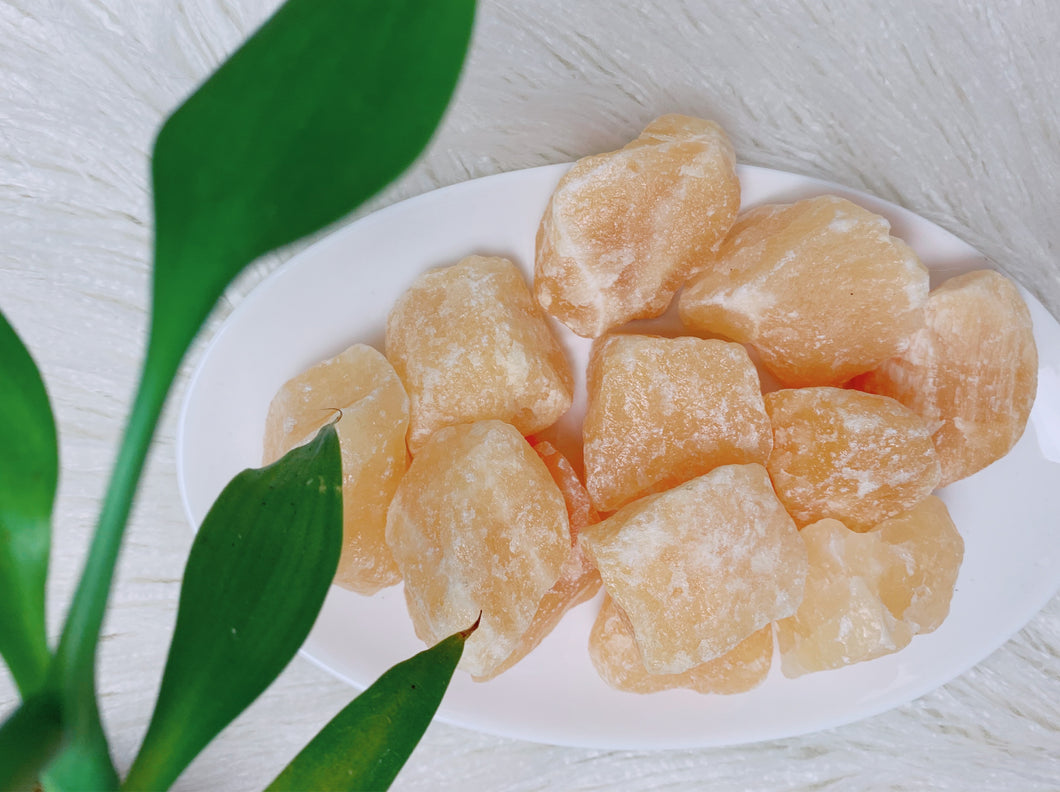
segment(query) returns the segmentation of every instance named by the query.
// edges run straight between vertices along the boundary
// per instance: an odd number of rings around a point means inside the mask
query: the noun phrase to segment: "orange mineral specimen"
[[[895,561],[886,568],[880,581],[880,594],[889,609],[907,623],[919,634],[931,632],[939,626],[947,615],[964,551],[964,544],[943,501],[937,497],[930,496],[910,510],[881,523],[872,530],[892,549]]]
[[[600,516],[592,504],[588,493],[571,463],[551,442],[533,437],[527,439],[546,465],[564,497],[568,512],[570,523],[572,543],[576,540],[578,533],[585,527],[599,522]]]
[[[753,633],[725,654],[678,674],[652,674],[647,671],[632,630],[625,616],[609,597],[605,596],[603,604],[591,631],[589,641],[590,660],[603,680],[618,690],[636,693],[650,693],[673,688],[687,688],[703,694],[734,694],[748,691],[762,683],[768,675],[773,653],[772,626],[767,626]]]
[[[772,432],[763,402],[757,370],[742,344],[688,337],[666,338],[638,335],[610,335],[597,342],[591,355],[588,374],[588,405],[583,428],[587,486],[595,506],[602,511],[612,511],[644,495],[668,489],[722,465],[766,461],[772,447]]]
[[[922,319],[922,308],[928,293],[928,272],[909,246],[889,234],[889,221],[844,199],[826,195],[789,204],[760,206],[743,213],[721,246],[714,264],[686,286],[678,305],[683,323],[697,331],[715,333],[756,347],[766,368],[787,386],[838,385],[898,353]]]
[[[565,501],[543,461],[514,427],[494,419],[439,429],[419,451],[398,488],[388,514],[386,536],[405,583],[406,602],[417,635],[430,645],[473,624],[481,611],[481,624],[466,642],[460,666],[473,676],[487,678],[511,655],[530,626],[542,598],[556,582],[572,548]]]
[[[411,409],[408,445],[414,455],[434,431],[446,426],[492,418],[510,423],[525,435],[547,428],[569,409],[574,382],[567,361],[540,308],[536,305],[518,269],[507,259],[470,256],[456,265],[423,273],[392,307],[386,327],[386,352],[410,395]]]
[[[940,487],[975,473],[1006,454],[1014,446],[1024,431],[1036,394],[1038,362],[1030,314],[1016,287],[1000,273],[984,270],[953,277],[932,292],[926,304],[924,325],[915,332],[906,350],[852,383],[856,388],[893,397],[938,426],[933,436],[942,467]]]
[[[804,527],[800,533],[808,551],[809,567],[804,597],[795,615],[778,622],[778,639],[784,676],[795,677],[809,672],[835,668],[870,659],[899,650],[909,643],[913,635],[913,628],[892,614],[880,597],[879,582],[885,568],[892,560],[889,549],[876,532],[860,533],[848,530],[839,520],[825,519]]]
[[[343,478],[343,548],[335,580],[338,585],[362,594],[371,594],[401,579],[384,537],[387,508],[409,461],[404,441],[409,421],[409,400],[393,368],[381,353],[369,346],[358,344],[315,366],[286,383],[273,398],[267,418],[264,445],[264,463],[272,462],[296,445],[307,441],[341,409],[341,416],[336,425],[341,450]]]
[[[713,122],[677,115],[665,115],[652,122],[639,137],[619,150],[580,159],[559,183],[548,204],[538,229],[534,292],[542,307],[582,337],[595,337],[631,319],[663,314],[680,285],[708,260],[735,219],[741,201],[733,148],[722,129]]]
[[[556,625],[567,611],[595,596],[601,585],[600,575],[577,540],[582,529],[599,521],[599,516],[589,501],[588,494],[569,461],[549,442],[528,438],[534,450],[542,459],[559,488],[565,500],[570,528],[570,551],[557,581],[542,599],[532,622],[509,657],[489,675],[496,676],[514,665],[536,647]],[[475,677],[480,682],[488,677]]]
[[[648,673],[677,674],[722,655],[768,623],[793,614],[801,600],[806,568],[806,549],[794,523],[775,496],[764,466],[752,464],[723,466],[668,491],[643,498],[582,532],[584,545],[600,571],[607,592],[628,617]]]
[[[917,504],[937,486],[940,474],[939,462],[931,438],[931,427],[925,420],[893,399],[857,391],[826,387],[779,390],[765,395],[765,405],[773,426],[774,444],[767,466],[778,496],[799,526],[828,517],[838,519],[851,529],[862,531]]]
[[[915,635],[934,631],[947,616],[963,554],[963,543],[942,500],[930,495],[910,510],[879,524],[867,533],[852,532],[837,520],[825,519],[803,528],[800,534],[807,544],[810,566],[803,602],[794,616],[777,622],[783,672],[790,677],[870,659],[904,648]]]

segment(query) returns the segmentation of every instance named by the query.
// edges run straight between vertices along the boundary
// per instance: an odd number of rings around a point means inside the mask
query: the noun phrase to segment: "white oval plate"
[[[790,680],[781,676],[777,661],[767,681],[753,692],[732,696],[705,696],[682,690],[644,696],[620,693],[600,682],[587,657],[586,642],[599,600],[576,607],[530,656],[494,681],[476,684],[458,670],[439,712],[440,720],[481,731],[546,743],[607,748],[668,748],[736,744],[797,735],[851,722],[905,703],[952,679],[988,655],[1031,619],[1058,589],[1060,489],[1060,325],[1027,293],[1040,355],[1039,394],[1024,437],[1008,456],[980,473],[941,492],[967,545],[949,617],[935,633],[918,637],[902,652],[865,663]],[[244,299],[214,338],[191,381],[181,415],[177,452],[180,489],[189,520],[196,527],[223,486],[241,469],[260,465],[263,426],[271,397],[288,378],[357,341],[382,347],[385,318],[395,298],[426,268],[450,264],[471,253],[505,255],[531,273],[536,226],[551,192],[568,165],[556,165],[497,175],[449,187],[394,205],[345,227],[291,260]],[[333,587],[303,651],[312,661],[355,686],[365,687],[390,666],[420,650],[398,585],[368,599]],[[820,180],[742,165],[743,205],[791,200],[825,192],[838,193],[890,218],[895,234],[907,240],[932,270],[934,283],[962,271],[990,266],[982,255],[933,223],[891,204]],[[556,325],[578,378],[579,399],[563,427],[566,451],[576,450],[589,344]]]

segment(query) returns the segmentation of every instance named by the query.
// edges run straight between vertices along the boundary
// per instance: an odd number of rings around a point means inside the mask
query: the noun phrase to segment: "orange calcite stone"
[[[646,670],[632,630],[625,617],[607,596],[590,633],[589,650],[591,661],[603,680],[618,690],[636,693],[650,693],[673,688],[687,688],[703,694],[734,694],[748,691],[762,683],[768,675],[773,653],[772,627],[767,626],[753,633],[725,654],[678,674],[652,674]]]
[[[481,612],[481,623],[465,644],[460,666],[475,677],[487,677],[515,651],[534,618],[543,597],[556,582],[572,549],[565,501],[544,463],[515,428],[496,419],[441,428],[421,447],[398,488],[387,516],[386,537],[405,583],[406,602],[417,635],[430,645],[473,624]]]
[[[947,616],[963,555],[963,543],[942,500],[931,495],[910,510],[881,523],[866,534],[849,531],[840,521],[825,519],[803,528],[800,534],[807,544],[810,566],[803,602],[795,615],[777,623],[784,675],[794,676],[870,659],[904,648],[915,635],[934,631]]]
[[[604,512],[614,510],[642,496],[671,488],[722,465],[755,462],[765,463],[772,447],[772,433],[764,405],[757,371],[742,344],[694,338],[665,338],[637,335],[611,335],[599,341],[592,352],[588,374],[588,405],[583,428],[587,486],[595,506]]]
[[[534,292],[542,307],[582,337],[595,337],[628,320],[661,315],[682,283],[704,264],[733,223],[741,201],[733,148],[722,129],[713,122],[677,115],[665,115],[652,122],[639,137],[619,150],[580,159],[559,183],[548,204],[538,230]]]
[[[568,610],[592,598],[599,591],[601,584],[600,575],[577,540],[579,532],[585,527],[599,521],[599,516],[589,501],[588,494],[570,463],[550,442],[529,439],[535,452],[541,457],[564,497],[569,521],[571,545],[569,554],[557,581],[542,599],[532,622],[509,657],[491,673],[491,677],[501,673],[514,665],[536,647],[552,630]],[[487,677],[476,677],[477,681],[484,681]]]
[[[627,506],[605,520],[582,531],[583,542],[601,574],[607,592],[628,618],[649,673],[677,674],[722,655],[768,623],[793,614],[801,600],[806,568],[806,550],[794,523],[775,496],[764,467],[757,464],[723,466],[668,491],[646,497]]]
[[[755,347],[767,369],[787,386],[838,385],[898,353],[922,319],[922,308],[928,293],[928,272],[908,245],[889,234],[889,221],[842,198],[826,195],[789,204],[760,206],[742,214],[723,243],[713,264],[686,287],[678,303],[682,322],[697,331],[715,333]]]
[[[562,351],[539,307],[534,302],[519,270],[507,259],[472,256],[453,266],[430,271],[420,276],[391,309],[386,328],[386,350],[412,401],[408,445],[414,455],[434,431],[445,426],[496,418],[512,424],[525,435],[548,427],[567,411],[572,400],[573,378]]]
[[[1037,386],[1037,354],[1030,314],[1016,287],[1005,277],[993,271],[975,271],[951,278],[930,294],[925,310],[925,320],[904,351],[852,383],[853,387],[895,398],[931,422],[940,424],[933,436],[942,467],[941,486],[969,476],[1005,455],[1022,435],[1035,398]]]
[[[932,426],[894,399],[830,387],[777,390],[765,395],[765,405],[773,427],[774,447],[767,464],[777,495],[800,526],[828,517],[838,519],[853,530],[867,530],[882,520],[910,508],[932,492],[939,482],[940,466],[931,437]]]
[[[838,520],[825,519],[804,527],[799,533],[805,542],[809,558],[809,568],[803,600],[794,616],[779,621],[777,634],[784,676],[795,677],[809,672],[836,668],[891,653],[908,645],[913,635],[912,628],[893,614],[880,597],[879,582],[885,568],[893,561],[888,547],[876,532],[860,533],[851,531]]]
[[[891,611],[909,624],[916,633],[928,633],[937,628],[948,614],[951,599],[964,552],[964,544],[942,499],[930,496],[910,510],[881,523],[871,531],[892,549],[895,561],[886,567],[879,583],[880,595]]]
[[[570,521],[572,544],[576,541],[578,533],[585,527],[599,522],[600,516],[592,504],[588,493],[572,464],[551,442],[530,436],[528,441],[549,470],[564,497]]]
[[[409,461],[405,441],[409,418],[409,400],[391,364],[374,348],[358,344],[294,377],[281,388],[271,403],[266,423],[263,462],[273,462],[293,447],[307,441],[341,410],[336,427],[341,449],[343,480],[343,548],[335,579],[336,584],[362,594],[371,594],[401,579],[384,537],[387,508]]]

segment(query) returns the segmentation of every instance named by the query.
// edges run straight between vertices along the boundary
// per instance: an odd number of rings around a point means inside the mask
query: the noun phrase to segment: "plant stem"
[[[145,365],[144,371],[115,465],[87,560],[65,624],[56,657],[59,672],[66,678],[92,668],[110,586],[124,531],[151,438],[164,402],[166,388],[157,377],[148,376],[149,366]]]
[[[62,742],[62,726],[58,700],[48,692],[39,695],[27,698],[22,704],[0,727],[0,789],[17,789],[30,786],[38,776],[40,768],[49,762]]]
[[[76,765],[87,768],[96,764],[96,778],[111,776],[107,783],[116,785],[117,775],[110,763],[95,696],[95,661],[103,619],[124,532],[151,440],[182,353],[175,355],[153,355],[154,345],[150,344],[131,413],[126,427],[84,569],[71,605],[51,670],[50,686],[59,694],[71,744],[57,763],[62,766],[68,756],[92,754],[93,761],[74,761]]]

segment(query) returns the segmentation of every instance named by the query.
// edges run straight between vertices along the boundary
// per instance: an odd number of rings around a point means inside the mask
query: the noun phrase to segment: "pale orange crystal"
[[[741,201],[733,148],[722,129],[713,122],[677,115],[665,115],[652,122],[639,137],[619,150],[580,159],[559,183],[546,208],[537,234],[534,294],[543,308],[581,336],[594,337],[631,319],[663,314],[680,285],[704,264],[734,221]]]
[[[679,309],[682,322],[697,331],[715,333],[756,347],[766,368],[787,386],[838,385],[898,353],[922,319],[922,308],[928,294],[928,272],[908,245],[889,234],[889,221],[847,200],[827,195],[787,204],[760,206],[742,214],[724,241],[713,265],[692,281],[680,296]]]
[[[393,368],[381,353],[369,346],[358,344],[302,373],[282,386],[272,401],[266,423],[263,461],[268,464],[313,436],[319,428],[342,412],[336,426],[341,451],[343,478],[343,546],[335,581],[340,586],[364,594],[371,594],[401,579],[384,537],[387,508],[409,461],[404,441],[409,421],[409,400]]]
[[[963,554],[963,543],[942,500],[931,495],[909,510],[880,524],[867,533],[850,532],[839,520],[826,519],[809,525],[800,532],[808,547],[810,566],[803,602],[794,616],[777,622],[784,675],[794,676],[870,659],[904,648],[915,635],[934,631],[947,616]]]
[[[772,447],[772,433],[763,402],[757,370],[742,345],[731,342],[693,338],[663,338],[639,335],[610,335],[597,342],[591,356],[588,373],[588,405],[583,428],[587,486],[595,506],[603,511],[612,511],[644,495],[668,489],[725,464],[765,463]]]
[[[542,599],[532,622],[509,657],[489,675],[496,676],[511,667],[539,645],[571,608],[592,598],[601,588],[600,575],[577,540],[578,535],[583,528],[599,521],[599,516],[589,501],[588,494],[570,463],[550,442],[528,438],[535,452],[541,457],[564,497],[569,521],[571,545],[569,554],[557,581]],[[488,677],[476,677],[480,682]]]
[[[838,519],[854,530],[864,530],[915,505],[937,487],[940,474],[939,462],[931,438],[932,426],[894,399],[856,391],[825,387],[779,390],[765,395],[765,405],[773,427],[774,445],[767,466],[778,496],[800,526],[828,517]]]
[[[515,649],[530,626],[542,598],[556,582],[572,548],[565,500],[544,463],[515,428],[496,419],[441,428],[422,446],[398,488],[388,514],[386,536],[404,580],[406,602],[417,635],[430,645],[473,624],[481,613],[481,623],[465,645],[460,667],[477,677],[488,677]]]
[[[1029,311],[1015,286],[1001,274],[991,271],[975,271],[949,279],[930,294],[925,310],[925,320],[903,352],[852,383],[853,387],[894,397],[929,421],[941,424],[933,436],[942,467],[941,486],[973,474],[1006,454],[1022,435],[1035,398],[1037,386],[1037,353]]]
[[[808,672],[836,668],[891,653],[908,645],[913,635],[913,628],[892,614],[880,597],[879,582],[885,567],[892,561],[888,548],[876,532],[858,533],[850,530],[840,521],[828,518],[804,527],[800,533],[808,550],[809,566],[804,597],[795,615],[777,623],[783,673],[791,678]]]
[[[572,401],[573,381],[569,366],[544,314],[534,301],[519,270],[508,259],[471,256],[456,265],[423,273],[398,300],[389,314],[386,330],[386,352],[405,385],[412,403],[408,444],[414,455],[435,430],[451,425],[495,418],[513,424],[524,436],[548,427],[567,411]]]
[[[590,633],[589,652],[592,663],[603,680],[618,690],[636,693],[651,693],[674,688],[687,688],[703,694],[734,694],[748,691],[762,683],[768,675],[773,653],[772,626],[767,626],[753,633],[725,654],[678,674],[652,674],[647,671],[631,627],[623,614],[610,597],[605,596],[601,609]]]
[[[564,497],[568,512],[573,544],[582,529],[600,521],[600,516],[592,504],[587,491],[569,459],[565,456],[549,441],[532,436],[527,439],[546,465]]]
[[[887,566],[879,583],[881,597],[893,613],[905,621],[918,634],[931,632],[941,624],[947,615],[964,552],[964,544],[943,501],[931,495],[912,509],[879,524],[873,530],[893,551],[895,562]]]
[[[600,571],[607,592],[628,617],[649,673],[679,673],[731,651],[737,644],[772,621],[794,614],[801,599],[806,567],[806,550],[794,523],[775,496],[764,466],[750,464],[723,466],[668,491],[646,497],[627,506],[605,520],[582,531],[583,543]]]

